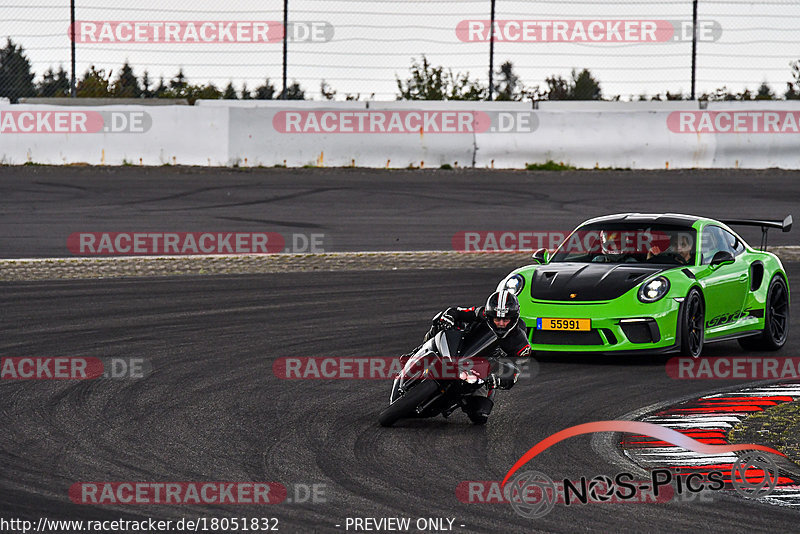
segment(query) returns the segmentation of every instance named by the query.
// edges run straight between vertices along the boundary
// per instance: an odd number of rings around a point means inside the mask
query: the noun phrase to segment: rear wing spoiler
[[[736,219],[722,220],[720,221],[727,225],[748,226],[756,226],[761,227],[762,233],[760,250],[765,251],[767,246],[767,233],[770,228],[779,228],[783,232],[788,232],[791,230],[793,221],[791,215],[787,215],[783,220],[764,220],[742,219]]]

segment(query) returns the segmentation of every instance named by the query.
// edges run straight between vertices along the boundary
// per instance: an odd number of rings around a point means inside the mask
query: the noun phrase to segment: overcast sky
[[[426,55],[433,64],[443,65],[487,82],[489,43],[460,41],[455,29],[461,20],[489,20],[490,0],[374,0],[370,2],[335,0],[289,0],[289,22],[327,22],[334,28],[332,41],[289,43],[289,79],[299,81],[311,98],[320,99],[319,84],[323,78],[343,97],[345,93],[375,94],[375,100],[394,100],[396,93],[395,75],[406,78],[412,59]],[[782,95],[791,76],[789,62],[800,58],[800,1],[700,0],[698,19],[722,28],[717,40],[698,43],[697,94],[725,85],[732,90],[755,89],[764,81]],[[544,78],[556,73],[566,77],[573,68],[589,68],[600,81],[605,96],[651,94],[667,91],[688,93],[690,88],[691,42],[640,43],[538,42],[496,42],[495,65],[510,60],[526,86],[544,85]],[[77,68],[80,76],[91,64],[116,71],[127,58],[139,76],[147,67],[152,78],[171,78],[181,66],[192,83],[213,82],[222,89],[231,79],[238,89],[244,81],[252,89],[268,77],[279,87],[281,74],[281,43],[129,43],[77,44]],[[282,0],[248,0],[173,2],[158,0],[76,0],[78,21],[282,21]],[[62,64],[69,69],[69,0],[8,0],[0,7],[1,33],[24,45],[38,78],[47,67]],[[519,1],[497,0],[497,20],[644,20],[691,21],[692,1],[664,0],[646,2],[577,0]]]

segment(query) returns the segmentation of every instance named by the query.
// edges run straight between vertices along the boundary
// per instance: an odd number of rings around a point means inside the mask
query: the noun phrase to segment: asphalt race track
[[[462,231],[569,231],[586,218],[618,212],[677,212],[720,218],[781,218],[796,209],[800,198],[800,171],[732,171],[728,170],[655,172],[615,171],[542,172],[472,170],[392,171],[361,169],[211,169],[191,167],[0,167],[0,258],[70,256],[66,237],[75,232],[265,232],[323,234],[325,251],[404,250],[452,250],[452,236]],[[770,244],[798,244],[796,233],[770,232]],[[742,236],[757,246],[759,229],[742,229]]]
[[[150,370],[144,378],[79,381],[0,381],[0,516],[37,520],[41,517],[75,519],[231,517],[278,517],[281,532],[343,532],[346,517],[455,517],[455,532],[737,532],[789,532],[797,529],[798,509],[765,505],[726,493],[713,495],[713,501],[559,506],[542,519],[523,519],[507,504],[462,504],[454,492],[459,482],[500,480],[516,459],[538,441],[571,425],[614,418],[646,405],[732,385],[735,381],[677,381],[666,376],[665,357],[539,357],[537,374],[501,396],[487,427],[473,427],[463,414],[381,428],[375,418],[388,399],[389,382],[373,380],[281,380],[272,373],[276,358],[303,356],[395,356],[415,346],[433,314],[448,305],[480,303],[507,271],[499,269],[315,273],[138,279],[0,283],[0,355],[142,358]],[[377,172],[378,186],[368,171],[142,169],[2,168],[0,180],[3,230],[0,243],[3,257],[66,256],[65,232],[158,229],[182,231],[219,230],[321,231],[331,235],[337,250],[448,249],[452,233],[465,229],[525,229],[522,216],[547,230],[573,226],[588,216],[617,211],[679,211],[716,216],[783,217],[800,201],[800,172],[565,173]],[[287,486],[322,484],[325,502],[285,503],[263,506],[85,506],[69,502],[70,485],[89,481],[272,481]],[[556,479],[619,473],[620,468],[595,452],[587,435],[557,444],[537,457],[530,466]],[[800,305],[792,304],[792,335],[781,356],[795,356],[800,345]],[[745,355],[734,341],[707,346],[707,356]],[[800,279],[800,263],[786,264],[792,290]],[[773,244],[797,244],[796,234],[771,234]]]

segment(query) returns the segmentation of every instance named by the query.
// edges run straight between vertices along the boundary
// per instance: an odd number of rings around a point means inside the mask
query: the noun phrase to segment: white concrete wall
[[[411,167],[437,168],[444,164],[462,167],[524,168],[526,164],[552,160],[583,168],[616,167],[640,169],[689,168],[761,168],[776,167],[800,169],[800,102],[713,102],[701,110],[695,102],[627,103],[604,102],[597,108],[568,105],[560,111],[556,105],[533,110],[531,103],[477,102],[371,102],[236,101],[199,101],[197,106],[98,106],[0,105],[0,162],[7,164],[40,163],[139,164],[228,165],[349,166],[402,168]],[[54,124],[54,113],[84,114],[83,123],[59,133],[21,132]]]
[[[121,165],[127,163],[150,165],[176,164],[183,165],[228,165],[228,113],[227,108],[198,108],[190,106],[101,106],[82,108],[77,106],[13,105],[0,108],[0,162],[7,164],[23,164],[29,162],[45,164],[70,164],[77,163]],[[53,129],[55,132],[19,132],[32,126],[37,130]],[[69,113],[66,123],[58,124],[60,114]]]

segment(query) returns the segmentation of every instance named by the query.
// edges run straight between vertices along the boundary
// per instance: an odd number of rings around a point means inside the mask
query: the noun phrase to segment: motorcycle
[[[380,414],[378,419],[381,426],[390,427],[402,418],[430,418],[441,414],[446,418],[459,408],[463,409],[474,424],[485,424],[493,404],[491,398],[472,394],[487,384],[486,380],[491,372],[489,360],[477,356],[498,339],[492,328],[485,327],[463,330],[454,328],[440,331],[410,354],[399,375],[394,379],[388,406]],[[519,371],[513,366],[513,372]]]

